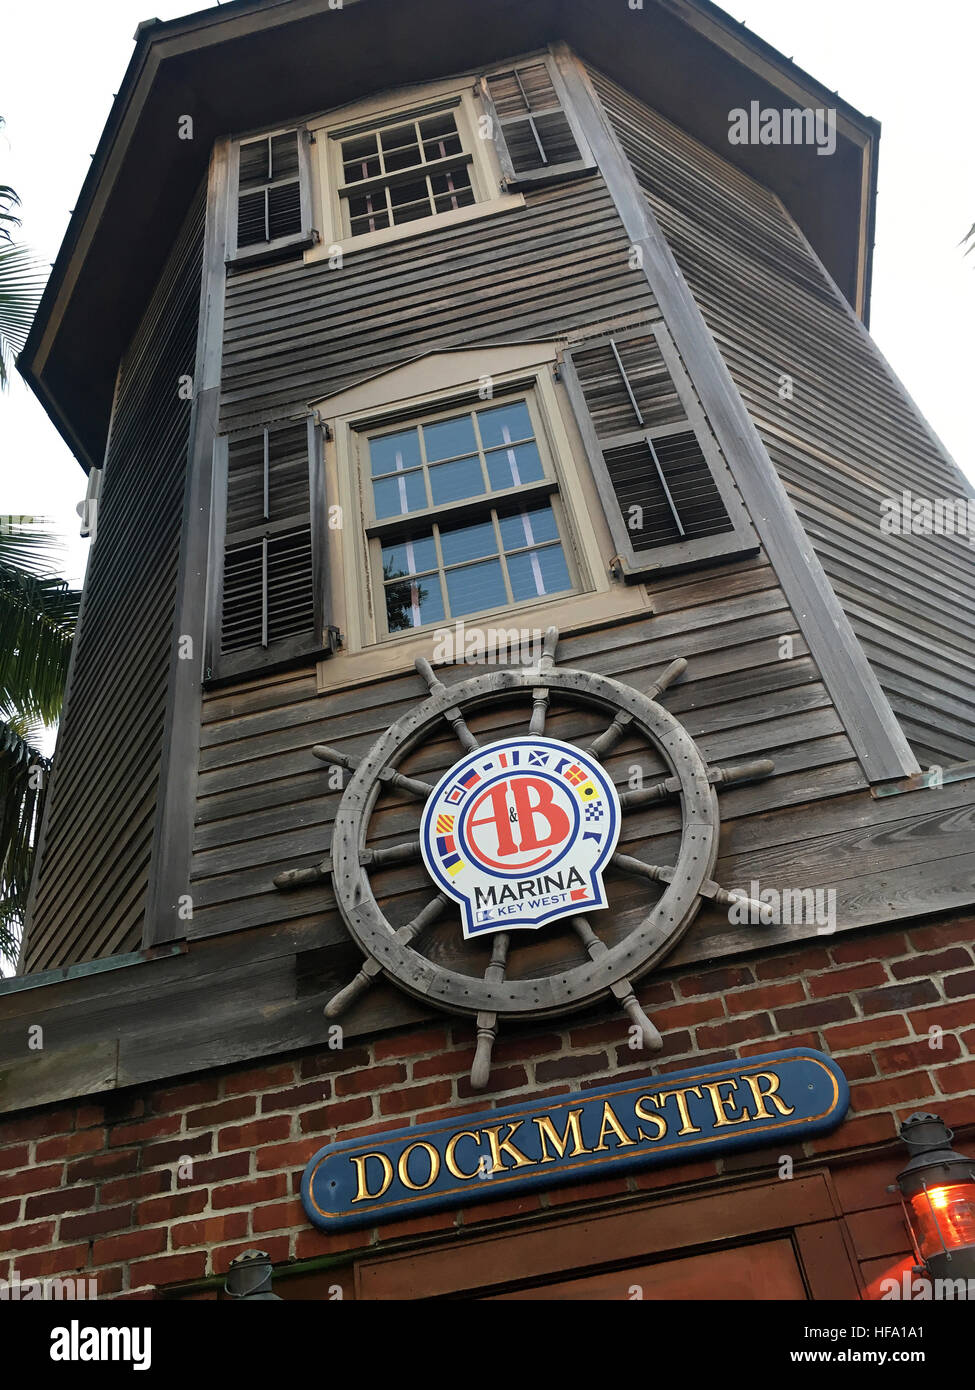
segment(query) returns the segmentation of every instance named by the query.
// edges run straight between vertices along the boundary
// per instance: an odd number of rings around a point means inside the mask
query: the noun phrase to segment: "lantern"
[[[897,1180],[906,1218],[919,1264],[934,1278],[975,1278],[975,1162],[949,1147],[952,1133],[937,1115],[919,1112],[910,1116],[902,1125],[900,1135],[912,1156]]]

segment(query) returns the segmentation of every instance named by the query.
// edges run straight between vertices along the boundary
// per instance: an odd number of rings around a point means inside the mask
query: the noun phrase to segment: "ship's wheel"
[[[720,887],[711,877],[718,852],[719,818],[716,788],[769,775],[775,765],[767,759],[727,769],[709,768],[683,725],[659,701],[688,665],[675,658],[644,693],[609,677],[556,665],[557,629],[547,630],[540,659],[532,666],[491,670],[447,687],[422,657],[415,666],[428,688],[427,698],[389,727],[359,761],[321,744],[311,749],[316,758],[350,772],[334,822],[330,857],[315,867],[284,871],[274,879],[280,890],[330,879],[343,920],[365,958],[361,970],[327,1003],[326,1016],[337,1019],[377,978],[384,977],[427,1004],[476,1021],[477,1045],[471,1075],[474,1088],[487,1086],[498,1022],[547,1018],[583,1008],[611,995],[616,998],[649,1050],[660,1050],[663,1040],[637,1000],[632,984],[675,948],[706,899],[724,905],[749,901]],[[482,744],[466,721],[494,708],[502,713],[502,734],[544,735],[552,710],[601,726],[593,737],[567,739],[591,760],[603,763],[619,745],[647,754],[651,779],[617,793],[626,843],[626,817],[667,802],[679,809],[679,822],[660,841],[675,848],[673,864],[654,864],[616,849],[605,867],[641,886],[639,900],[611,893],[608,911],[568,915],[533,932],[495,930],[486,940],[464,941],[455,901],[433,883],[423,864],[419,835],[391,844],[371,845],[378,804],[387,803],[377,835],[388,842],[392,799],[395,824],[418,821],[436,783],[403,768],[439,756],[442,768],[456,761],[456,743],[465,757]],[[386,914],[411,896],[375,882],[409,865],[416,881],[408,920],[398,924]],[[767,908],[750,902],[750,921],[766,920]],[[416,889],[425,881],[428,889],[418,909]]]

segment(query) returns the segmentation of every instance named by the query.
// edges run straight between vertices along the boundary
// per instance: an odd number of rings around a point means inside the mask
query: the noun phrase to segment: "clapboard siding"
[[[719,764],[768,755],[776,760],[776,774],[766,782],[735,788],[721,796],[726,822],[863,788],[865,779],[770,567],[762,557],[671,578],[655,589],[655,614],[563,637],[559,661],[612,676],[644,691],[674,655],[687,657],[690,669],[665,697],[668,707],[682,718],[708,758]],[[345,938],[327,885],[282,894],[271,881],[280,869],[312,865],[326,856],[340,791],[327,788],[328,771],[309,751],[319,741],[356,755],[425,695],[416,673],[406,672],[372,683],[318,695],[313,670],[289,673],[212,694],[205,701],[193,868],[194,936],[271,923],[299,922],[319,908],[327,913],[329,941]],[[672,855],[677,824],[673,807],[645,811],[627,823],[626,838],[643,856]],[[373,821],[370,844],[395,843],[415,833],[416,803],[385,797]],[[408,913],[424,883],[420,868],[407,866],[386,874],[382,884],[392,917]],[[415,775],[430,776],[458,755],[447,729],[403,763]],[[572,739],[595,734],[604,723],[597,714],[559,708],[551,714],[546,731]],[[519,718],[504,710],[491,710],[469,720],[481,737],[498,736]],[[636,744],[620,744],[606,766],[624,788]],[[619,906],[637,908],[633,885],[620,885]],[[448,683],[468,676],[471,670],[457,667],[440,673]],[[648,774],[659,765],[643,755]],[[520,713],[527,728],[528,706]]]
[[[56,750],[50,800],[36,875],[23,967],[29,973],[139,948],[149,873],[172,652],[179,540],[191,406],[179,393],[179,376],[194,374],[199,309],[205,203],[201,189],[121,367],[110,442],[65,709]]]
[[[629,265],[629,245],[601,179],[591,177],[528,194],[528,206],[442,231],[348,255],[342,269],[330,269],[327,262],[271,268],[233,276],[227,288],[221,419],[226,430],[286,416],[347,385],[438,348],[459,348],[489,343],[550,338],[625,314],[651,313],[655,306],[644,276]]]
[[[880,531],[881,500],[908,490],[918,497],[954,499],[971,493],[970,487],[927,429],[777,197],[596,72],[591,74],[597,91],[831,582],[921,765],[975,759],[975,555],[963,537],[887,537]],[[780,377],[792,377],[793,400],[779,398]]]

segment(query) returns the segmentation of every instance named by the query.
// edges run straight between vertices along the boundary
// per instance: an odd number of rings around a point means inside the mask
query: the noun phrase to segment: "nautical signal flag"
[[[576,787],[576,793],[583,803],[588,803],[598,798],[599,792],[592,780],[587,780]]]
[[[436,825],[436,830],[438,834],[448,834],[452,832],[455,824],[455,817],[448,814],[441,814],[437,816]]]

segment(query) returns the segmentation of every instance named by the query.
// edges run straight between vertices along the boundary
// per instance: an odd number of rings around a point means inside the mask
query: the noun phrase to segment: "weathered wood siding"
[[[302,411],[311,400],[434,349],[563,337],[587,326],[657,312],[644,276],[629,265],[628,242],[599,175],[529,193],[527,208],[348,257],[344,269],[292,264],[236,274],[227,287],[221,421],[229,431]],[[342,953],[349,949],[347,935],[326,886],[282,894],[271,883],[278,870],[315,864],[326,854],[340,791],[328,789],[327,771],[309,752],[318,741],[357,755],[426,692],[414,672],[318,695],[312,668],[269,677],[205,695],[192,882],[192,937],[278,923]],[[778,767],[769,783],[735,789],[722,798],[723,817],[748,816],[863,788],[865,779],[767,559],[762,555],[662,580],[652,586],[656,613],[565,638],[558,659],[609,674],[644,690],[673,655],[687,656],[692,668],[666,699],[716,763],[770,754]],[[405,867],[382,878],[393,917],[408,913],[424,890],[422,869]],[[667,855],[678,823],[668,810],[634,818],[635,843]],[[377,811],[375,843],[409,838],[414,810],[390,798]],[[417,765],[429,770],[453,760],[458,749],[446,738],[426,747]],[[576,712],[561,711],[550,726],[568,737],[597,730]],[[622,745],[610,765],[623,786],[632,754]],[[453,959],[452,931],[437,935],[433,948],[444,959]],[[627,883],[619,900],[621,929],[637,891]],[[498,715],[472,720],[472,727],[497,725]],[[448,682],[471,674],[462,668],[443,673]]]
[[[778,198],[600,74],[591,73],[597,91],[823,565],[922,766],[975,759],[975,552],[958,536],[888,536],[881,533],[881,500],[908,490],[918,497],[955,499],[972,490],[933,437]],[[792,377],[793,399],[778,396],[782,375]]]
[[[194,373],[200,298],[205,199],[201,189],[121,367],[97,522],[61,729],[26,938],[23,970],[37,971],[136,949],[140,946],[160,770],[164,718],[173,650],[176,580],[191,404],[179,394],[179,376]]]

